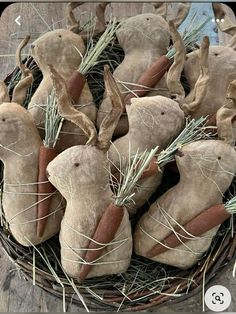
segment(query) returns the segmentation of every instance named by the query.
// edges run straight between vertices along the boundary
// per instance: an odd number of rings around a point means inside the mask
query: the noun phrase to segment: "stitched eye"
[[[218,56],[218,53],[213,54],[216,56]]]
[[[74,166],[77,167],[79,166],[79,163],[75,163]]]

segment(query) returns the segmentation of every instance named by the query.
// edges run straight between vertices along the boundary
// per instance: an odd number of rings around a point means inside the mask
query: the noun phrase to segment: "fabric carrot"
[[[155,157],[153,157],[149,165],[144,171],[140,179],[141,179],[155,175],[159,170],[157,162],[157,158]]]
[[[140,97],[144,96],[149,92],[149,88],[153,88],[161,79],[168,70],[172,62],[166,55],[163,55],[154,62],[151,65],[139,78],[137,82],[138,85],[142,85],[144,87],[143,88],[137,91],[135,91],[135,94]],[[134,94],[130,92],[125,98],[125,100],[124,100],[126,104],[128,103],[130,99],[134,97]]]
[[[77,103],[80,97],[82,91],[86,82],[86,80],[85,76],[78,71],[74,71],[69,79],[68,78],[67,84],[69,93],[74,102]]]
[[[101,256],[104,249],[106,245],[113,240],[116,233],[122,221],[124,213],[123,207],[120,207],[113,204],[110,204],[106,209],[103,214],[98,224],[93,236],[93,240],[90,241],[87,251],[84,258],[85,262],[82,266],[80,270],[79,278],[82,283],[93,266],[93,262],[97,260]]]
[[[157,173],[159,170],[156,157],[153,157],[148,166],[143,172],[140,178],[140,180],[154,175],[157,174]],[[115,179],[118,183],[120,179],[120,172],[118,171],[113,174],[114,181]]]
[[[174,233],[172,233],[159,243],[155,245],[147,252],[146,257],[150,258],[154,257],[168,250],[176,247],[188,241],[191,236],[190,235],[197,237],[201,235],[215,227],[221,224],[230,217],[235,210],[232,211],[231,209],[227,208],[227,203],[226,205],[222,204],[218,204],[211,207],[207,209],[195,217],[183,226],[183,229],[177,229],[178,234],[178,238]]]
[[[55,190],[54,186],[48,181],[46,174],[46,169],[50,161],[52,161],[57,155],[57,153],[55,149],[46,147],[41,145],[39,153],[39,160],[38,183],[38,199],[37,220],[37,236],[42,237],[44,232],[47,220],[47,216],[50,211],[50,207],[51,199],[50,193],[53,193]]]
[[[214,115],[210,116],[206,123],[206,126],[216,126],[216,114],[212,114]]]

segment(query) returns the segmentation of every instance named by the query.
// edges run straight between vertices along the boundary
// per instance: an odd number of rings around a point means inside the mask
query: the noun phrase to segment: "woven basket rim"
[[[224,239],[220,243],[220,247],[216,244],[210,258],[208,254],[195,266],[190,269],[185,271],[179,269],[179,276],[184,279],[173,279],[173,281],[169,283],[170,288],[162,291],[162,294],[157,293],[143,299],[143,301],[133,302],[132,299],[133,295],[129,295],[131,302],[124,302],[124,305],[121,309],[121,311],[137,311],[144,310],[171,302],[172,304],[180,302],[203,290],[203,278],[205,284],[206,284],[221,271],[227,267],[233,262],[236,251],[236,232],[233,237],[229,230],[227,236],[223,234],[220,236]],[[22,254],[25,249],[26,253],[29,249],[18,244],[9,234],[9,232],[0,227],[0,240],[5,252],[10,259],[21,272],[26,280],[33,282],[33,270],[29,260],[29,253]],[[79,289],[81,294],[88,303],[91,309],[102,310],[109,308],[109,310],[117,310],[124,298],[124,295],[118,293],[117,289],[107,291],[107,287],[99,288],[100,295],[103,295],[103,300],[99,300],[94,298],[83,289],[82,290],[81,284]],[[63,298],[63,290],[58,284],[53,276],[48,272],[36,268],[35,273],[35,284],[49,293],[59,298]],[[68,302],[72,302],[82,308],[81,302],[77,299],[73,298],[74,292],[70,287],[65,287],[65,298]],[[190,284],[185,276],[188,272],[190,274],[194,269],[195,275],[191,277],[195,284]],[[181,296],[175,297],[163,294],[172,294],[176,289],[178,285],[178,293],[182,294]],[[13,245],[22,249],[18,252],[11,253],[10,247]],[[150,294],[150,291],[144,291],[138,296],[142,296]],[[207,267],[203,267],[207,260],[208,260]],[[230,219],[223,224],[224,225],[228,224]],[[137,300],[137,295],[134,296]],[[218,238],[217,244],[220,240]],[[47,241],[42,244],[43,246]]]

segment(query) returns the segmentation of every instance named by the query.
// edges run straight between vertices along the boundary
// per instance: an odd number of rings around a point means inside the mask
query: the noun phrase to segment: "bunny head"
[[[0,148],[2,157],[11,154],[11,150],[15,146],[19,146],[19,148],[22,143],[22,150],[23,148],[23,143],[28,140],[28,145],[34,145],[34,141],[41,141],[36,127],[30,114],[23,106],[27,91],[28,87],[32,84],[33,78],[32,74],[25,66],[21,61],[21,51],[26,44],[27,44],[29,40],[29,35],[21,42],[17,50],[16,55],[18,65],[21,70],[23,74],[22,78],[14,88],[12,97],[11,102],[8,90],[4,82],[0,82]]]
[[[4,102],[0,107],[0,145],[6,147],[17,142],[24,141],[32,136],[32,132],[38,134],[37,129],[31,116],[20,104],[12,102],[10,103]]]
[[[118,40],[121,45],[126,53],[128,53],[130,49],[139,49],[144,47],[149,48],[154,48],[164,47],[165,50],[169,45],[170,38],[168,28],[168,24],[159,14],[142,14],[131,17],[124,21],[121,26],[116,33]]]
[[[170,141],[179,133],[183,125],[184,121],[184,114],[175,101],[165,97],[161,96],[154,96],[150,97],[132,98],[131,100],[131,104],[126,106],[127,113],[129,122],[129,134],[131,138],[139,138],[139,147],[144,147],[145,144],[147,149],[151,149],[154,143],[159,139],[159,149],[162,149],[167,146]],[[143,146],[141,143],[143,140]]]
[[[52,65],[56,68],[60,67],[60,74],[64,71],[73,71],[78,67],[81,61],[81,57],[85,52],[84,38],[86,40],[89,35],[91,36],[91,30],[83,31],[80,30],[80,24],[73,14],[73,10],[83,3],[78,3],[69,3],[66,8],[66,18],[68,29],[57,29],[46,33],[33,42],[31,46],[32,50],[31,54],[43,73],[48,72],[48,64]],[[104,14],[107,3],[105,4],[98,4],[96,12],[96,20],[95,25],[92,31],[93,36],[105,30],[105,23]],[[70,69],[72,65],[74,68]]]
[[[185,146],[178,151],[176,157],[176,161],[182,178],[188,179],[190,180],[199,178],[202,180],[209,180],[213,182],[216,182],[220,185],[225,184],[229,186],[236,172],[236,152],[234,148],[228,144],[221,140],[204,140],[200,141],[194,142]]]
[[[84,185],[97,186],[99,183],[103,187],[109,183],[108,162],[106,153],[110,145],[111,138],[122,113],[123,104],[121,96],[114,79],[108,67],[105,67],[104,72],[104,77],[106,92],[112,104],[112,110],[104,119],[98,134],[94,125],[90,119],[84,114],[73,107],[67,88],[66,83],[64,80],[52,66],[50,66],[51,75],[55,89],[56,96],[58,101],[59,114],[66,119],[78,125],[85,133],[89,138],[85,146],[82,145],[74,146],[64,151],[53,160],[48,166],[47,170],[49,179],[61,192],[63,195],[63,187],[64,185],[68,191],[68,186],[65,185],[76,186],[76,187]],[[65,174],[71,174],[72,182],[66,182]]]
[[[47,64],[51,64],[58,67],[60,64],[60,59],[63,63],[63,68],[66,69],[70,68],[70,65],[80,64],[81,59],[80,54],[83,55],[85,51],[85,46],[82,38],[78,35],[69,30],[62,29],[58,29],[53,31],[45,33],[32,43],[31,48],[31,54],[38,65],[43,72],[48,71]],[[76,54],[76,49],[79,51]]]
[[[107,162],[103,151],[99,150],[96,146],[78,145],[67,149],[61,153],[48,165],[47,170],[47,174],[48,178],[53,185],[60,191],[62,195],[66,198],[72,189],[73,188],[77,190],[81,186],[104,186],[104,181],[107,185],[108,179]]]
[[[155,49],[159,49],[163,50],[163,55],[169,45],[170,41],[169,28],[167,20],[168,12],[168,3],[149,3],[149,8],[145,11],[144,7],[143,13],[126,19],[122,25],[117,32],[117,37],[126,54],[131,49],[142,49],[145,45],[145,49],[151,48]],[[189,10],[190,5],[185,3],[180,3],[175,17],[172,18],[176,26],[180,25],[186,16]]]

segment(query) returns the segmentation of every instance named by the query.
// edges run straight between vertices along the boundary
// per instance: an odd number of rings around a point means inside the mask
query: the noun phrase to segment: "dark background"
[[[9,5],[15,2],[1,2],[0,5],[0,16],[2,12],[8,5]],[[221,2],[228,5],[234,12],[235,13],[236,13],[235,10],[236,12],[235,8],[236,4],[235,6],[236,3],[232,2]],[[22,2],[24,2],[23,0]],[[50,2],[49,0],[48,2]],[[88,0],[87,2],[89,2]],[[130,2],[132,2],[131,0]],[[65,1],[66,3],[66,0]]]

